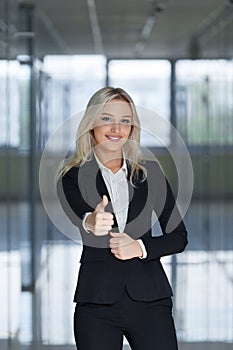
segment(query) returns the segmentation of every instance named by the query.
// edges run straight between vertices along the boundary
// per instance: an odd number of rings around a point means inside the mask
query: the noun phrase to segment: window
[[[109,63],[109,85],[116,87],[120,87],[126,90],[131,96],[138,107],[138,111],[141,122],[142,131],[141,136],[141,142],[143,146],[159,146],[164,147],[170,143],[170,126],[169,122],[170,114],[170,82],[171,66],[169,61],[165,60],[111,60]]]
[[[201,145],[205,144],[218,145],[233,145],[233,125],[232,121],[233,105],[233,61],[221,60],[179,60],[176,65],[177,88],[176,93],[177,119],[177,126],[179,131],[185,140],[189,145]]]

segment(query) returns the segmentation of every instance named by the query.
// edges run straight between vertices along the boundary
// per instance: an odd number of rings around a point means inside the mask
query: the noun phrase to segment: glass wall
[[[60,346],[67,344],[74,344],[72,325],[72,320],[74,308],[73,297],[77,276],[79,269],[79,261],[81,254],[81,245],[73,242],[73,241],[60,233],[50,220],[44,221],[47,216],[44,211],[41,202],[37,202],[40,213],[39,223],[45,221],[44,232],[47,232],[47,237],[41,237],[40,226],[37,231],[40,238],[37,264],[39,271],[37,282],[36,296],[37,300],[37,319],[37,336],[39,341],[44,344]],[[61,134],[61,138],[54,138],[53,145],[51,149],[54,157],[58,157],[62,161],[62,152],[72,148],[75,138],[76,131],[79,121],[83,114],[84,110],[91,95],[98,89],[105,85],[106,73],[106,59],[102,56],[66,56],[62,57],[48,56],[44,58],[44,70],[49,77],[49,99],[47,102],[47,116],[48,120],[47,127],[46,142],[51,139],[59,126],[64,125],[64,133]],[[74,117],[77,124],[69,123]]]
[[[15,83],[15,75],[17,74],[18,64],[9,60],[13,49],[9,43],[10,42],[9,23],[15,26],[15,19],[9,11],[6,1],[0,1],[0,18],[1,22],[0,41],[0,138],[0,172],[1,170],[0,183],[1,194],[0,197],[0,271],[1,279],[0,302],[0,347],[4,350],[9,342],[9,338],[13,339],[17,335],[19,327],[20,311],[20,302],[21,282],[20,259],[19,245],[20,241],[19,237],[14,234],[17,228],[16,222],[12,219],[16,216],[19,217],[19,208],[12,200],[14,189],[17,185],[13,173],[16,169],[11,159],[14,149],[19,143],[19,116],[18,112],[19,96],[17,93],[17,87]],[[12,4],[13,11],[16,6]],[[10,102],[15,98],[15,103]]]
[[[181,339],[185,341],[194,341],[231,343],[233,339],[233,286],[232,282],[233,270],[233,248],[232,231],[233,219],[232,215],[233,203],[233,183],[231,174],[233,170],[233,146],[232,142],[233,128],[232,118],[233,114],[233,60],[179,60],[176,65],[176,105],[177,127],[189,148],[192,159],[195,180],[193,198],[186,220],[189,230],[189,244],[187,252],[177,257],[178,268],[177,299],[177,308],[179,312],[178,321]]]
[[[44,59],[44,69],[50,77],[50,92],[51,97],[48,106],[49,110],[48,127],[48,136],[51,136],[60,123],[76,115],[78,122],[82,116],[91,95],[97,90],[104,86],[105,86],[106,76],[106,58],[101,55],[85,56],[87,55],[81,55],[79,56],[46,56]],[[66,134],[59,142],[56,146],[56,152],[65,147],[69,147],[71,145],[70,138],[74,130],[67,130]]]
[[[168,120],[170,119],[170,91],[171,65],[168,60],[154,60],[110,60],[108,65],[109,81],[109,85],[117,87],[118,86],[123,88],[132,96],[134,101],[138,107],[141,121],[142,132],[141,135],[141,141],[143,145],[152,147],[155,146],[165,147],[170,144],[170,129],[169,124],[158,122],[157,115]],[[152,113],[146,113],[146,111],[152,111]]]
[[[232,102],[233,90],[232,80],[233,74],[233,68],[232,61],[228,60],[179,60],[176,65],[177,85],[176,93],[177,101],[177,125],[182,136],[188,145],[233,145],[232,118],[233,100]]]

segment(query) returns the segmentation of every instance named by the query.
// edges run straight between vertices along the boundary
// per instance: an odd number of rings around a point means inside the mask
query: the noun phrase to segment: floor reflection
[[[7,249],[8,235],[3,235],[0,244],[0,271],[1,279],[0,298],[1,302],[0,323],[0,339],[18,339],[21,344],[28,344],[35,339],[45,346],[74,346],[73,331],[73,313],[74,307],[73,298],[79,267],[79,263],[82,247],[72,241],[65,238],[57,232],[53,232],[50,225],[44,220],[45,216],[42,207],[37,207],[38,235],[36,239],[36,279],[35,294],[28,290],[21,291],[21,281],[30,282],[30,246],[27,240],[28,235],[25,221],[28,217],[28,208],[24,205],[17,204],[12,210],[12,232],[14,236],[11,241],[13,249]],[[174,315],[178,337],[180,343],[211,342],[220,342],[229,344],[233,342],[233,260],[232,235],[231,231],[233,222],[232,213],[233,203],[224,204],[224,220],[220,226],[218,214],[219,210],[218,203],[214,203],[208,207],[208,213],[211,224],[211,231],[206,231],[205,224],[207,210],[205,205],[193,204],[189,215],[186,219],[189,233],[189,244],[186,251],[182,254],[178,254],[175,259],[168,257],[162,259],[166,271],[175,291],[174,302]]]

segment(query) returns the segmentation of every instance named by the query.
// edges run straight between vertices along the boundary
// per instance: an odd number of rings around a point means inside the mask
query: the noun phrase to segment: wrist
[[[83,226],[85,230],[85,231],[89,232],[92,231],[91,219],[91,215],[92,213],[90,212],[88,213],[86,213],[83,218]]]
[[[142,252],[142,255],[138,257],[141,259],[145,259],[147,256],[147,252],[144,244],[142,240],[140,239],[138,239],[137,242],[139,245]]]
[[[138,242],[137,240],[136,242],[137,246],[137,250],[138,254],[137,252],[137,257],[142,258],[143,256],[143,251],[139,243]]]

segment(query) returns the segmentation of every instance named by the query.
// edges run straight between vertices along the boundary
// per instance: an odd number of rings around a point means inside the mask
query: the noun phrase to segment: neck
[[[101,150],[96,148],[95,153],[101,163],[106,167],[113,171],[117,171],[118,170],[122,167],[123,161],[122,151],[121,150],[118,152],[101,152]]]

